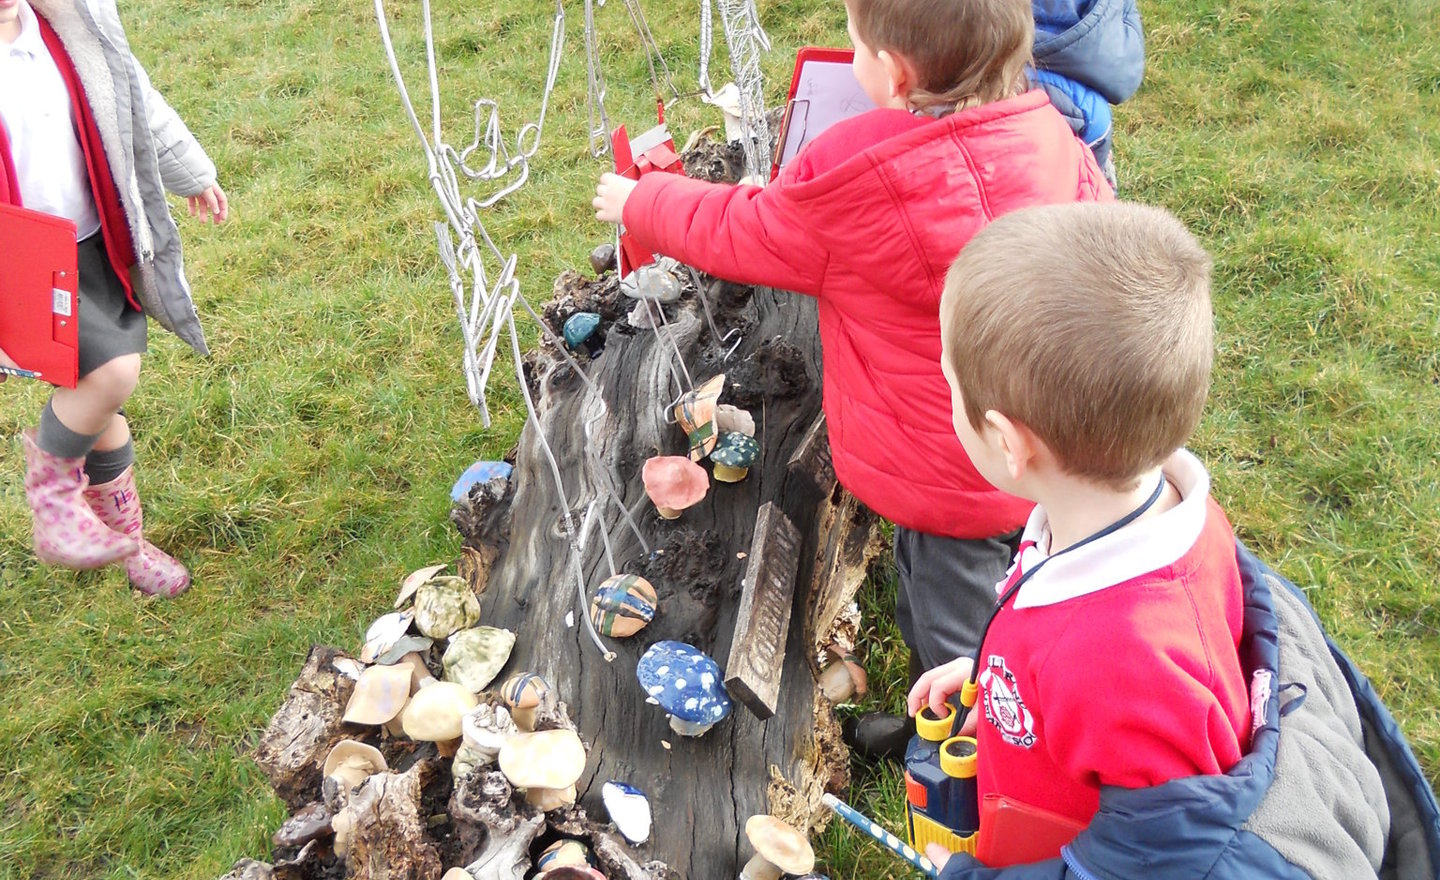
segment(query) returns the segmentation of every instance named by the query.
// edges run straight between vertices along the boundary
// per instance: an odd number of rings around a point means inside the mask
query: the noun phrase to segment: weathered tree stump
[[[820,795],[848,780],[848,760],[833,714],[815,686],[814,660],[853,594],[875,549],[873,517],[833,484],[820,416],[820,354],[814,300],[789,293],[704,280],[720,333],[739,328],[744,340],[727,360],[693,292],[669,307],[660,333],[628,326],[612,276],[596,282],[568,274],[557,281],[557,298],[544,313],[554,331],[576,310],[597,311],[609,324],[602,354],[586,368],[591,383],[584,383],[548,340],[529,358],[528,371],[539,420],[526,425],[517,448],[512,492],[502,501],[456,511],[467,545],[496,555],[482,600],[484,623],[513,629],[519,638],[508,669],[537,671],[556,686],[591,753],[579,801],[593,816],[604,817],[599,788],[611,778],[629,782],[649,794],[655,816],[652,837],[636,854],[664,862],[679,878],[732,878],[750,853],[741,830],[749,815],[770,812],[805,828],[821,818]],[[699,738],[677,736],[635,680],[636,662],[647,646],[663,638],[689,642],[724,664],[733,648],[742,590],[760,508],[769,503],[792,524],[799,539],[786,541],[795,600],[774,665],[780,676],[773,695],[773,717],[762,720],[738,702],[730,718]],[[659,519],[640,482],[641,463],[652,455],[686,453],[686,437],[666,416],[679,390],[672,376],[676,361],[671,339],[695,385],[722,371],[728,379],[720,400],[752,411],[762,452],[744,482],[713,482],[706,499],[673,522]],[[661,600],[654,623],[629,640],[605,639],[615,658],[609,663],[588,639],[581,618],[589,604],[579,596],[564,512],[540,435],[544,434],[563,479],[572,528],[579,529],[591,501],[613,486],[650,546],[648,553],[614,505],[599,506],[617,571],[640,573],[653,583]],[[611,573],[598,532],[592,532],[580,565],[587,594]],[[813,440],[809,451],[790,462],[807,435]]]

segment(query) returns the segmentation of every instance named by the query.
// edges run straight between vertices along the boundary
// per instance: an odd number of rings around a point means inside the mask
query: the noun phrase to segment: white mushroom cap
[[[452,867],[446,871],[440,880],[475,880],[475,876],[461,867]]]
[[[478,706],[478,699],[464,686],[451,682],[440,681],[421,689],[412,697],[402,716],[402,726],[405,734],[414,740],[440,742],[461,738],[462,733],[462,716]],[[410,671],[407,666],[404,670],[408,681]]]
[[[498,761],[501,771],[512,785],[518,788],[566,789],[574,785],[584,771],[587,755],[579,737],[573,730],[556,729],[511,736],[501,748]]]
[[[813,869],[815,860],[814,852],[806,836],[783,820],[767,815],[755,815],[747,820],[745,830],[747,836],[758,855],[777,867],[784,873],[796,875],[805,874]]]
[[[400,713],[409,698],[411,681],[411,669],[407,666],[390,666],[378,665],[366,668],[361,675],[347,704],[343,720],[349,723],[378,725],[386,723]]]
[[[365,777],[388,769],[387,763],[379,750],[365,743],[353,740],[342,740],[334,745],[328,754],[322,771],[325,777],[338,776],[351,788],[359,784]]]

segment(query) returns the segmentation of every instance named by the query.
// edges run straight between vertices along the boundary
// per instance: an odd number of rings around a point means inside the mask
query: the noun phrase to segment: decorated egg
[[[591,619],[597,630],[605,636],[621,638],[632,636],[650,623],[654,616],[658,599],[654,588],[646,579],[634,574],[619,574],[606,579],[599,587],[591,603]]]

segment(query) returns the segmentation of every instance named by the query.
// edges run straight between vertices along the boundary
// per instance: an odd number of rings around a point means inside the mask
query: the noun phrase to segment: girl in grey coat
[[[135,388],[146,343],[146,317],[152,318],[203,354],[207,352],[184,274],[178,235],[165,198],[165,190],[187,198],[191,214],[219,224],[229,209],[213,164],[180,119],[155,90],[129,49],[113,0],[0,0],[0,200],[69,219],[76,224],[79,273],[79,381],[74,389],[58,388],[42,410],[37,429],[25,431],[27,497],[32,508],[36,555],[44,562],[82,569],[123,562],[132,585],[151,595],[175,596],[190,585],[187,568],[143,539],[141,509],[133,475],[134,447],[122,407]],[[0,366],[17,366],[11,356],[0,350]]]

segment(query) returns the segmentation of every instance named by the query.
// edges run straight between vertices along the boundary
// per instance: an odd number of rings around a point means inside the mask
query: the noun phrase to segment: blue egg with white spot
[[[457,480],[451,490],[451,498],[453,502],[458,502],[464,498],[472,486],[499,478],[508,480],[513,472],[513,466],[507,462],[501,461],[477,461],[468,468]]]
[[[667,640],[655,643],[641,656],[637,669],[637,677],[642,687],[670,716],[671,727],[675,732],[688,736],[698,736],[731,713],[732,703],[721,682],[723,678],[721,671],[713,659],[692,646],[681,642]]]

